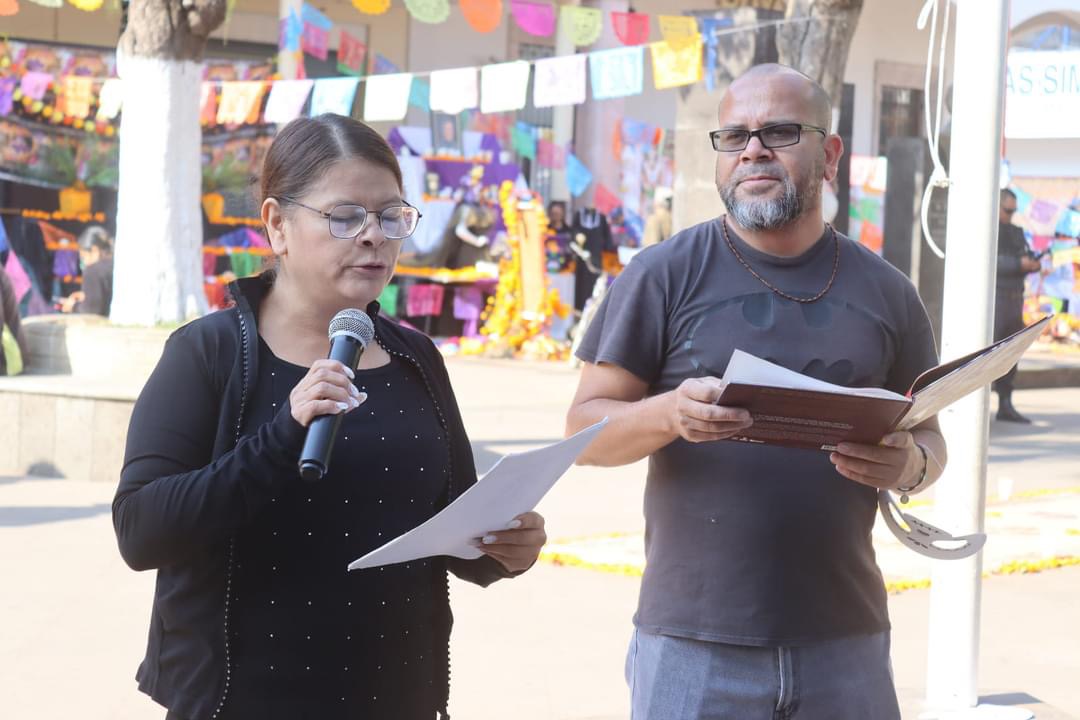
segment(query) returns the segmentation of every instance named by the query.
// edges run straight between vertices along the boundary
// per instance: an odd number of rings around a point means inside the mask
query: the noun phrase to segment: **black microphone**
[[[352,370],[356,369],[361,356],[367,345],[374,337],[374,325],[369,316],[359,309],[345,309],[335,315],[329,326],[330,351],[328,357],[342,363]],[[319,416],[310,423],[299,462],[299,473],[305,481],[319,481],[328,470],[330,455],[344,412]]]

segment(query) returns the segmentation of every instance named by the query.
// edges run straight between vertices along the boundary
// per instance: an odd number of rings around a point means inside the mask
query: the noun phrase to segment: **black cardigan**
[[[229,605],[234,538],[288,482],[301,482],[295,469],[306,431],[292,417],[288,403],[253,435],[239,438],[246,403],[257,375],[257,310],[272,280],[261,276],[235,282],[229,288],[236,305],[189,323],[171,335],[158,364],[136,402],[129,427],[124,464],[113,506],[113,521],[122,557],[134,570],[158,569],[146,656],[136,674],[140,689],[181,717],[198,720],[217,717],[227,700],[229,681]],[[420,374],[451,442],[451,471],[446,501],[450,502],[477,480],[469,442],[441,355],[427,337],[379,317],[377,302],[366,309],[376,324],[376,338],[387,351],[413,364]],[[481,585],[512,575],[490,557],[469,561],[444,557],[447,567],[459,577]],[[442,711],[445,716],[449,672],[448,661]],[[451,618],[446,612],[445,636],[449,637]]]

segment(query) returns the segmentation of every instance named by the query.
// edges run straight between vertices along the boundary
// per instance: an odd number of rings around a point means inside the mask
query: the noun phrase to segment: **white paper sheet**
[[[736,349],[733,353],[723,377],[724,382],[833,393],[848,395],[898,400],[906,400],[905,396],[880,388],[852,388],[836,385],[809,377],[772,363],[740,350]]]
[[[533,509],[571,465],[607,422],[607,418],[556,444],[523,453],[504,456],[474,485],[439,513],[418,527],[396,538],[349,564],[348,569],[353,570],[395,564],[432,556],[445,555],[468,559],[479,558],[484,554],[472,544],[489,532],[503,530],[516,516]]]

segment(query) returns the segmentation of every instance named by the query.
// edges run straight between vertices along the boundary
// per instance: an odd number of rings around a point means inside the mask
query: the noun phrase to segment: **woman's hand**
[[[487,533],[476,546],[483,552],[498,561],[510,572],[518,572],[526,570],[534,564],[547,538],[544,528],[545,520],[539,513],[529,511],[516,517],[509,525],[507,530]]]
[[[309,371],[293,389],[289,396],[292,417],[302,426],[307,427],[316,416],[331,415],[351,411],[367,400],[367,394],[357,390],[352,380],[355,376],[354,372],[336,360],[321,359],[314,362]]]

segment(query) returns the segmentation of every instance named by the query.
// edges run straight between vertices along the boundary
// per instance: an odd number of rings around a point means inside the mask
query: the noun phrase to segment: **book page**
[[[851,388],[833,384],[804,375],[767,361],[737,349],[733,353],[722,379],[727,383],[752,385],[839,394],[892,400],[907,401],[906,396],[881,388]]]
[[[992,382],[1007,373],[1042,332],[1052,316],[1047,317],[984,350],[966,357],[970,358],[951,371],[933,381],[913,394],[913,405],[897,426],[897,430],[908,430],[933,416],[949,405],[977,389]],[[915,388],[922,384],[917,380]]]

